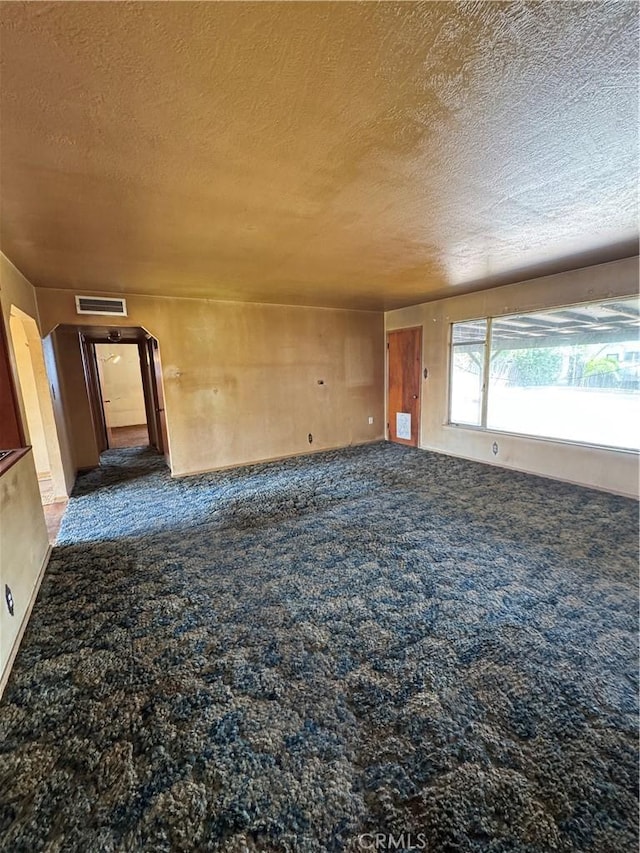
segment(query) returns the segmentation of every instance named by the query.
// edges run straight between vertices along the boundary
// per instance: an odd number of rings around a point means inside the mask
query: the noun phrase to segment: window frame
[[[449,330],[448,388],[447,401],[447,418],[446,425],[479,430],[486,421],[485,399],[487,395],[485,385],[487,376],[486,372],[488,364],[487,354],[492,317],[474,317],[469,319],[449,323]],[[482,382],[481,389],[480,424],[470,424],[451,420],[453,382],[453,371],[454,355],[456,347],[468,346],[471,344],[484,345]],[[474,340],[453,341],[454,326],[481,321],[486,323],[484,341]]]
[[[479,316],[456,320],[449,323],[449,339],[447,417],[444,427],[460,429],[490,434],[494,434],[577,447],[591,448],[629,454],[636,456],[640,453],[638,449],[596,443],[527,433],[523,433],[487,426],[487,421],[490,381],[490,366],[492,350],[492,321],[553,311],[560,311],[586,305],[594,305],[607,302],[620,302],[638,297],[637,292],[625,296],[605,297],[532,310],[515,313],[507,313],[488,316]],[[454,326],[486,320],[486,332],[484,342],[484,352],[483,373],[481,389],[481,411],[480,424],[469,424],[452,420],[453,362],[455,347],[473,342],[463,341],[453,342]]]

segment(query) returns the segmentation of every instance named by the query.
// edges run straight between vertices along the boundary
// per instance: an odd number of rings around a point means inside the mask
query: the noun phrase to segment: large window
[[[621,300],[612,300],[543,312],[453,324],[451,344],[450,407],[450,423],[488,428],[492,430],[627,449],[639,449],[640,442],[640,306],[638,297]]]

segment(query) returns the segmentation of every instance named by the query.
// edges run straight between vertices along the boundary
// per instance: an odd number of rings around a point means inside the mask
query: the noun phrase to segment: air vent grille
[[[82,296],[76,295],[75,299],[76,303],[76,309],[78,314],[95,314],[108,315],[127,316],[126,300],[118,298],[109,298]]]

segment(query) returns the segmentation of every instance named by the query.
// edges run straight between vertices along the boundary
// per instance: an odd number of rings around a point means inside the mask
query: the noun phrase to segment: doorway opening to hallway
[[[97,449],[100,454],[106,450],[131,447],[150,447],[163,454],[169,464],[169,452],[159,347],[158,341],[141,327],[106,328],[102,327],[83,327],[79,334],[85,380]]]
[[[95,347],[108,448],[148,446],[149,436],[138,348],[135,343],[118,343],[112,344],[96,344]]]
[[[44,506],[67,500],[67,490],[53,407],[52,397],[45,362],[45,354],[43,346],[48,344],[47,339],[43,343],[35,320],[16,307],[12,305],[9,320],[19,390],[27,431],[27,443],[31,445],[42,502]]]
[[[10,309],[9,326],[15,361],[15,374],[25,430],[25,445],[31,446],[40,495],[50,540],[54,541],[67,504],[68,492],[54,409],[54,392],[47,373],[47,362],[52,356],[50,335],[42,341],[35,319],[14,306]]]

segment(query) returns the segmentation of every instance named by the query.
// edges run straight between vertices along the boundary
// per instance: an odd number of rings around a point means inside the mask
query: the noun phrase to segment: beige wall
[[[175,476],[315,450],[365,442],[383,437],[384,383],[383,315],[371,312],[154,297],[127,296],[128,318],[114,320],[117,325],[142,326],[159,339],[172,470]],[[73,292],[38,289],[38,304],[45,333],[61,323],[88,325],[94,318],[76,315]],[[96,325],[107,325],[106,318],[97,318]],[[308,433],[313,434],[313,445],[308,444]]]
[[[448,425],[448,385],[449,327],[452,322],[538,310],[619,296],[634,295],[638,290],[638,258],[633,258],[507,286],[388,312],[385,319],[387,330],[419,325],[423,326],[423,365],[429,369],[429,377],[423,383],[420,447],[595,487],[627,495],[638,496],[638,454],[588,447]],[[492,451],[494,441],[498,442],[499,452],[496,458]]]
[[[134,344],[96,344],[96,351],[102,388],[103,399],[108,400],[104,407],[107,424],[111,428],[146,424],[146,416],[138,346]]]
[[[2,605],[0,609],[0,684],[3,684],[18,641],[37,591],[38,582],[49,552],[48,537],[42,509],[32,453],[28,452],[0,477],[0,582],[2,593]],[[14,616],[10,615],[4,600],[5,584],[10,587],[14,601]]]

